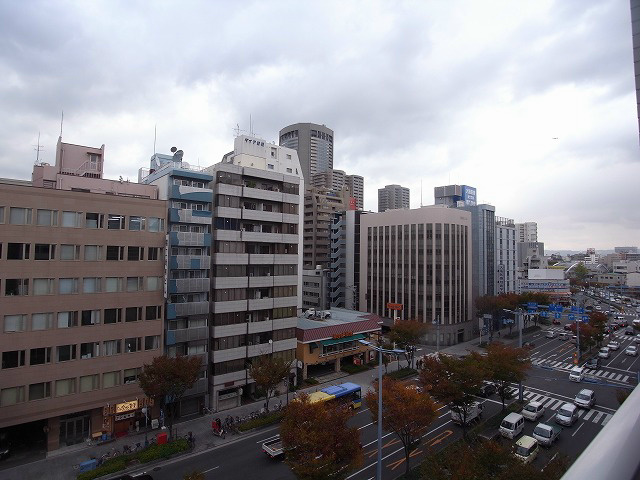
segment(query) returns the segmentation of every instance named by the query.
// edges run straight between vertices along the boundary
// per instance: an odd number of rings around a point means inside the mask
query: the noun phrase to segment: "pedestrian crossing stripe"
[[[525,390],[523,393],[523,397],[530,402],[536,401],[542,403],[545,409],[556,411],[559,407],[565,403],[570,403],[563,400],[559,400],[555,398],[535,393],[529,390]],[[607,424],[613,415],[603,412],[598,412],[597,410],[589,409],[591,410],[578,409],[578,417],[585,421],[590,421],[593,423],[600,424],[603,426]]]
[[[599,377],[617,381],[624,383],[628,383],[630,376],[613,372],[601,370],[597,371],[594,371],[585,367],[587,374]],[[532,364],[538,366],[545,365],[545,364],[553,368],[570,371],[575,365],[571,363],[556,361],[551,361],[546,359],[542,359],[535,357],[531,357]]]

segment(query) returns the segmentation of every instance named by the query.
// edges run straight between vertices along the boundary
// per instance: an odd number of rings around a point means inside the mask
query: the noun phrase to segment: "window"
[[[26,315],[4,315],[4,321],[3,330],[5,333],[20,332],[25,331]]]
[[[2,352],[2,369],[17,368],[25,365],[25,350],[17,350],[15,351],[8,351]]]
[[[103,342],[103,351],[105,356],[112,356],[121,353],[121,340],[117,339],[118,340],[109,340]]]
[[[141,350],[141,347],[142,341],[141,337],[133,337],[129,338],[125,338],[125,352],[128,353],[132,353]]]
[[[102,246],[94,245],[85,245],[84,250],[84,261],[97,261],[102,260]]]
[[[156,291],[161,289],[163,285],[163,277],[147,277],[147,291]]]
[[[69,378],[67,379],[56,380],[55,385],[55,393],[56,397],[69,395],[75,393],[76,385],[76,378]]]
[[[113,260],[117,261],[118,260],[123,260],[124,256],[124,247],[120,246],[109,246],[111,245],[107,246],[106,255],[106,260],[110,261]]]
[[[60,278],[58,281],[58,294],[73,294],[78,293],[78,279],[74,278]]]
[[[103,228],[104,214],[87,212],[85,215],[85,227],[88,228],[95,229],[99,228]]]
[[[130,261],[139,261],[144,259],[144,247],[133,246],[129,246],[128,248],[127,246],[127,260]]]
[[[128,322],[134,322],[140,320],[141,320],[142,312],[142,308],[140,307],[127,307],[125,310],[125,321]]]
[[[120,385],[120,371],[114,371],[112,372],[108,372],[103,374],[103,388],[108,388]]]
[[[149,217],[148,220],[148,231],[153,232],[163,232],[164,230],[164,219],[160,218],[153,217]]]
[[[105,309],[104,312],[104,323],[107,324],[114,324],[122,321],[121,314],[121,309],[119,308],[115,308],[111,309]]]
[[[39,365],[51,363],[51,355],[52,347],[44,347],[42,348],[35,348],[30,350],[30,365]]]
[[[67,211],[63,211],[62,216],[61,227],[80,227],[81,225],[82,214],[78,212]]]
[[[37,209],[36,219],[37,225],[42,226],[57,226],[57,210]]]
[[[146,314],[145,316],[146,320],[155,320],[161,318],[161,306],[147,306],[146,309]]]
[[[88,343],[80,343],[80,355],[81,359],[87,359],[99,356],[99,342],[90,342]]]
[[[31,330],[34,331],[51,329],[53,326],[53,313],[35,313],[31,315]]]
[[[125,369],[124,372],[124,384],[126,384],[135,383],[138,379],[141,369],[139,368],[132,368],[130,369]]]
[[[101,278],[97,277],[85,277],[83,280],[83,293],[97,293],[101,291]]]
[[[82,376],[80,377],[79,388],[80,392],[86,392],[96,390],[99,388],[99,377],[98,373],[93,375]]]
[[[187,353],[190,355],[202,354],[207,352],[206,345],[207,344],[202,344],[200,345],[190,345],[189,344]]]
[[[101,310],[83,310],[81,313],[81,326],[87,326],[96,325],[100,323],[100,316]]]
[[[79,260],[80,256],[80,246],[76,245],[62,244],[60,250],[60,260],[66,260],[64,261],[75,260]]]
[[[25,401],[25,389],[23,386],[6,388],[0,390],[0,406],[5,406],[17,404]]]
[[[127,292],[132,292],[139,291],[143,289],[143,277],[127,277]]]
[[[46,278],[35,278],[33,281],[33,295],[50,295],[54,293],[54,279]]]
[[[161,248],[157,247],[148,247],[147,260],[152,261],[158,260],[160,258],[160,254]]]
[[[43,383],[29,384],[29,400],[35,400],[47,398],[51,396],[51,382],[41,382]]]
[[[145,229],[145,217],[135,216],[130,216],[129,219],[129,230],[132,231],[141,231]]]
[[[121,278],[115,277],[106,277],[105,282],[105,292],[111,293],[116,292],[118,292],[122,290],[122,285]]]
[[[55,256],[55,245],[47,244],[35,244],[34,259],[37,260],[54,260]]]
[[[160,337],[159,335],[155,335],[153,336],[145,336],[145,347],[144,345],[145,350],[151,350],[160,348]]]
[[[57,327],[60,328],[71,328],[77,326],[77,311],[68,311],[66,312],[58,312],[58,316]]]
[[[73,360],[76,358],[76,345],[71,344],[69,345],[56,346],[56,361],[61,362]]]
[[[27,225],[32,223],[32,209],[28,208],[10,207],[9,216],[9,223],[15,225]]]
[[[29,259],[30,251],[30,244],[22,243],[7,243],[7,260],[24,260]]]
[[[24,296],[28,295],[29,279],[5,279],[5,296]]]
[[[110,229],[124,229],[125,227],[125,216],[116,214],[109,214],[108,217],[107,228]]]
[[[0,206],[0,224],[3,224],[4,222],[4,206]]]

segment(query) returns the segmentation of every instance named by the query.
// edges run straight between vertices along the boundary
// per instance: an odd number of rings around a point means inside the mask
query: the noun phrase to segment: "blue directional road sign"
[[[589,320],[589,316],[587,315],[583,315],[581,316],[581,320],[583,323],[587,323]]]
[[[576,306],[571,306],[570,311],[572,313],[578,313],[578,307]]]
[[[560,319],[562,318],[562,314],[557,312],[554,314],[555,318],[556,319]]]
[[[549,312],[545,311],[541,311],[540,314],[541,317],[545,318],[549,316]]]
[[[569,321],[575,321],[576,315],[572,313],[571,312],[568,316]]]
[[[580,314],[584,314],[585,312],[585,311],[584,307],[579,307],[578,312]]]
[[[535,302],[528,302],[527,304],[527,308],[530,309],[536,309],[538,308],[538,304]]]

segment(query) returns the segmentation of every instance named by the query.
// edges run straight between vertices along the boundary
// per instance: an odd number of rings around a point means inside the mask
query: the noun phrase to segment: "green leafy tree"
[[[390,342],[395,342],[396,346],[405,350],[409,353],[406,354],[408,362],[412,368],[415,353],[413,348],[426,333],[429,327],[430,326],[418,320],[398,320],[390,330],[389,335]]]
[[[505,401],[508,395],[509,389],[511,383],[518,383],[526,378],[526,372],[530,366],[529,356],[527,350],[520,348],[514,348],[506,345],[500,342],[495,342],[487,347],[487,355],[483,360],[486,373],[491,380],[497,387],[497,392],[501,399],[503,410],[505,407]]]
[[[583,262],[579,262],[574,268],[570,269],[572,270],[568,273],[579,282],[584,282],[587,277],[588,277],[590,272]]]
[[[165,412],[165,417],[171,436],[173,422],[176,415],[176,408],[186,391],[194,385],[198,378],[202,365],[201,357],[182,356],[170,357],[163,355],[154,358],[150,364],[143,365],[139,378],[139,386],[148,397],[160,402],[161,409]]]
[[[291,366],[291,362],[272,355],[263,355],[253,359],[250,368],[250,374],[259,389],[264,392],[266,406],[268,410],[269,401],[275,394],[277,386],[286,378],[288,377]]]

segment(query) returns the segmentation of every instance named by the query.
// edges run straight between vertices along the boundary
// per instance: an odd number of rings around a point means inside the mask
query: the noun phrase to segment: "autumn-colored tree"
[[[508,394],[510,384],[520,382],[526,378],[526,371],[531,365],[527,349],[511,347],[500,342],[495,342],[487,347],[487,354],[484,359],[484,363],[486,370],[488,376],[497,387],[497,392],[502,401],[502,408],[505,409],[505,401]]]
[[[410,455],[420,442],[421,435],[426,427],[431,424],[436,417],[437,407],[429,395],[418,393],[415,389],[411,389],[394,379],[384,378],[382,385],[382,420],[383,428],[387,431],[391,431],[397,434],[404,447],[407,474],[409,470]],[[369,390],[365,396],[365,400],[371,413],[373,423],[378,424],[378,384],[376,383],[373,390]]]
[[[398,320],[390,330],[389,335],[390,341],[395,343],[397,348],[401,348],[407,350],[407,361],[412,368],[415,353],[413,348],[426,333],[429,327],[429,325],[418,320]]]
[[[460,358],[448,355],[439,355],[439,357],[425,357],[419,378],[426,392],[439,401],[446,404],[459,413],[462,423],[463,435],[467,440],[467,420],[475,400],[474,394],[477,394],[485,376],[485,372],[478,354],[473,353],[466,357]]]
[[[184,475],[183,480],[205,480],[205,475],[203,472],[199,471],[194,471]]]
[[[580,352],[584,352],[588,349],[590,350],[597,343],[598,339],[598,331],[596,327],[590,323],[580,322],[579,331],[579,344]],[[571,332],[575,335],[577,335],[578,328],[576,322],[575,322],[570,325]]]
[[[593,328],[594,330],[592,339],[594,340],[596,345],[600,346],[604,338],[604,330],[607,325],[608,321],[607,315],[601,312],[594,312],[589,315],[589,323]]]
[[[280,433],[285,453],[285,461],[299,480],[345,479],[351,471],[363,464],[363,452],[357,427],[348,427],[347,422],[354,412],[336,403],[330,402],[309,403],[308,395],[301,393],[298,398],[287,406],[281,425]]]
[[[288,377],[291,366],[291,361],[285,360],[283,358],[271,355],[263,355],[253,359],[250,369],[250,374],[259,389],[264,392],[266,407],[268,410],[269,401],[275,394],[276,388],[283,380]]]
[[[153,358],[151,364],[144,364],[138,380],[140,387],[147,396],[160,402],[161,409],[166,413],[166,408],[169,408],[169,415],[164,415],[171,435],[173,422],[176,414],[176,408],[184,394],[197,381],[202,364],[201,357],[184,356],[170,357],[164,355]]]

